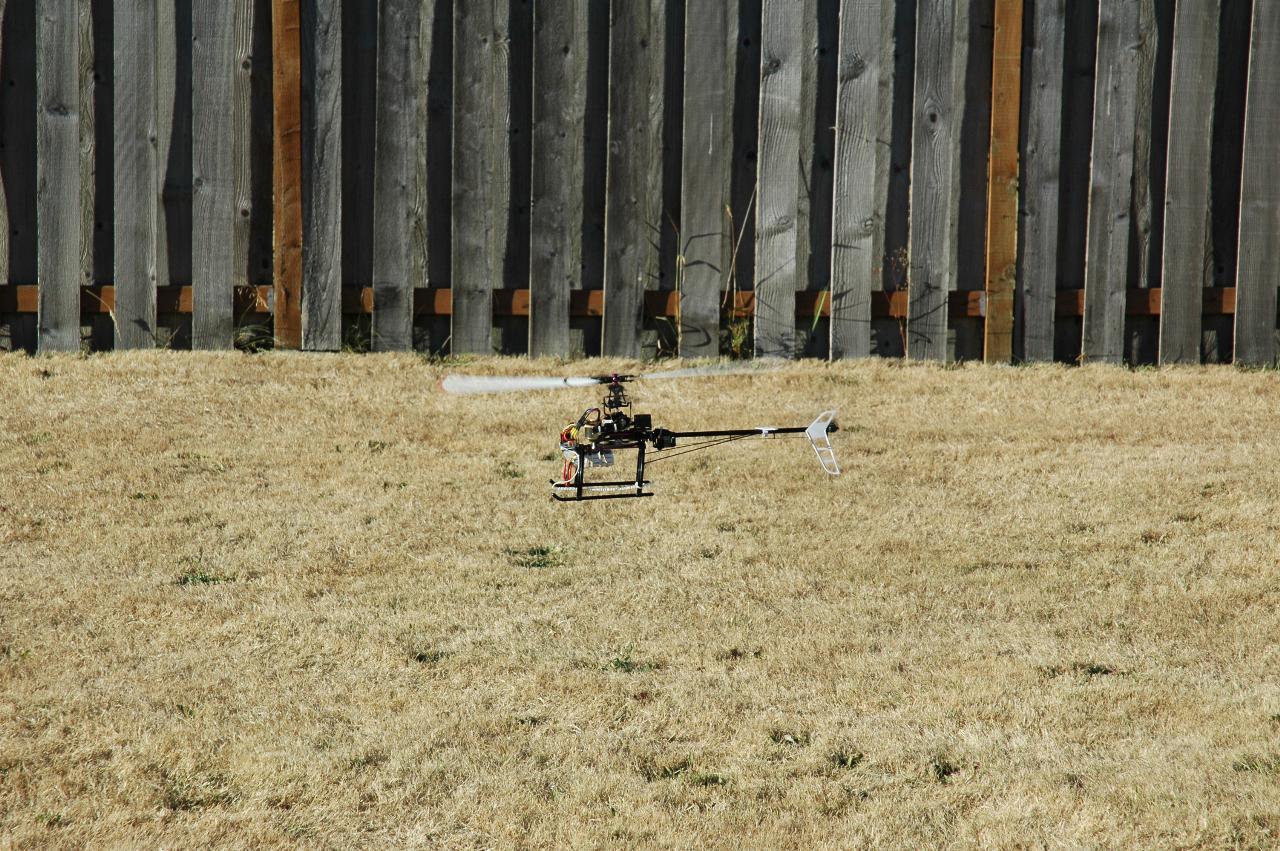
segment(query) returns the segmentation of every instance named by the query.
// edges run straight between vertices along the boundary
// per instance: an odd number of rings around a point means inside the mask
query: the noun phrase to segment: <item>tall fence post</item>
[[[343,65],[342,0],[309,0],[302,5],[301,16],[303,153],[302,176],[304,187],[302,281],[302,348],[313,351],[334,351],[342,346],[341,299],[343,258],[342,231],[344,201],[342,189],[343,125],[342,96]]]
[[[510,164],[508,159],[509,73],[506,39],[509,26],[509,7],[504,3],[454,3],[453,134],[452,324],[450,349],[455,353],[491,353],[493,318],[493,289],[502,285],[506,271],[510,196],[509,191]]]
[[[583,152],[583,132],[586,91],[588,0],[542,0],[533,8],[533,126],[531,178],[529,355],[534,356],[563,356],[570,353],[570,293],[582,287]]]
[[[420,19],[422,0],[381,0],[379,7],[375,146],[374,161],[373,297],[372,346],[377,351],[409,350],[413,344],[413,264],[411,260],[414,222],[425,216],[425,193],[416,186],[417,146],[425,141],[418,138],[418,99],[426,96],[425,77],[421,72]]]
[[[1023,0],[996,0],[992,71],[992,105],[988,188],[986,256],[986,308],[983,354],[986,363],[1009,363],[1013,353],[1014,293],[1016,284],[1019,174],[1018,150],[1020,127]]]
[[[1260,0],[1254,3],[1246,99],[1235,316],[1235,361],[1240,364],[1271,365],[1276,359],[1277,288],[1280,284],[1280,177],[1280,4]]]
[[[756,356],[796,356],[795,293],[797,286],[797,252],[800,180],[801,112],[799,102],[802,88],[803,38],[802,14],[806,5],[798,0],[763,0],[761,40],[761,68],[757,180],[754,338]]]
[[[1212,109],[1206,110],[1205,105],[1213,103],[1217,75],[1219,4],[1215,2],[1177,4],[1175,12],[1164,217],[1159,344],[1159,363],[1200,363],[1203,288],[1212,281],[1207,253],[1209,216],[1212,128]]]
[[[733,40],[735,8],[719,0],[690,0],[686,12],[693,25],[685,28],[681,215],[679,235],[679,349],[682,357],[715,357],[719,351],[720,292],[727,278],[731,240],[726,212],[731,207],[733,84]]]
[[[831,252],[830,359],[870,356],[871,352],[871,296],[873,280],[882,261],[875,252],[875,232],[884,230],[886,197],[879,182],[885,170],[879,166],[890,150],[889,140],[880,138],[884,112],[892,107],[882,99],[882,77],[892,71],[882,66],[882,42],[893,34],[881,32],[885,19],[882,0],[843,0],[840,10],[835,129],[835,156]]]
[[[227,119],[233,112],[236,70],[235,4],[228,2],[194,4],[192,11],[193,226],[192,233],[192,347],[196,349],[230,349],[233,338],[233,294],[235,255],[235,123]]]
[[[273,172],[274,334],[276,347],[288,349],[300,349],[302,342],[302,207],[301,164],[301,30],[299,0],[272,0],[273,114]]]
[[[659,270],[659,229],[663,227],[661,150],[666,0],[643,3],[626,0],[613,0],[611,4],[607,182],[605,220],[605,301],[603,321],[602,351],[608,356],[637,357],[643,329],[644,291],[656,286]]]
[[[1087,228],[1087,246],[1082,351],[1083,360],[1119,363],[1123,355],[1132,178],[1133,174],[1138,49],[1139,41],[1137,2],[1115,2],[1100,5],[1093,127],[1094,132]]]
[[[1056,293],[1059,274],[1059,212],[1064,75],[1064,45],[1066,26],[1066,0],[1037,0],[1032,7],[1026,104],[1027,111],[1020,188],[1023,221],[1021,246],[1018,256],[1020,267],[1016,332],[1019,358],[1028,362],[1053,360]]]
[[[955,230],[959,200],[956,150],[960,143],[963,103],[956,100],[961,88],[954,79],[955,22],[958,14],[953,0],[920,0],[918,6],[911,174],[909,284],[906,355],[914,359],[945,360],[947,355],[948,298],[954,286],[956,265]]]
[[[38,243],[38,346],[40,351],[78,351],[80,346],[81,216],[80,121],[79,42],[77,0],[41,0],[37,5],[36,79],[37,83],[37,219],[40,235]]]

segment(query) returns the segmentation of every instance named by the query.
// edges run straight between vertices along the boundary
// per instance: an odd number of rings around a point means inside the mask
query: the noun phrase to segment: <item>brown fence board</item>
[[[650,4],[614,0],[611,9],[607,184],[605,216],[605,288],[608,306],[603,319],[602,351],[605,355],[631,357],[639,355],[643,320],[642,308],[645,289],[656,286],[659,273],[658,243],[662,226],[662,171],[659,156],[662,134],[662,99],[664,80],[665,0],[655,0]]]
[[[680,294],[679,347],[681,357],[713,357],[719,354],[720,293],[727,279],[731,240],[727,210],[732,205],[732,130],[735,52],[733,41],[735,9],[718,0],[690,0],[685,13],[696,25],[685,28],[684,53],[683,129],[679,283]]]
[[[755,355],[793,357],[797,349],[795,318],[791,306],[798,279],[797,256],[800,183],[801,113],[799,104],[804,64],[802,15],[805,5],[797,0],[764,0],[761,36],[761,67],[758,150],[755,279],[756,312],[754,318]]]
[[[39,299],[38,344],[40,351],[78,351],[80,347],[79,290],[81,279],[81,232],[80,93],[79,26],[76,0],[48,0],[41,4],[37,22],[37,199]]]
[[[192,347],[198,349],[230,349],[233,338],[233,288],[236,260],[235,123],[227,118],[233,113],[236,81],[236,5],[218,0],[197,0],[192,7],[192,67],[193,177],[192,282],[194,303],[192,321]]]
[[[1164,214],[1159,351],[1160,363],[1198,363],[1200,359],[1201,329],[1201,289],[1213,283],[1208,252],[1212,121],[1204,106],[1213,102],[1218,62],[1218,3],[1178,4],[1175,14],[1167,170]]]
[[[473,4],[455,3],[454,56],[452,288],[454,293],[451,346],[452,352],[491,352],[492,328],[492,290],[502,285],[505,273],[509,199],[508,124],[507,52],[504,44],[509,18],[508,4],[486,1]]]
[[[958,212],[957,183],[955,171],[963,105],[957,103],[953,64],[955,11],[950,0],[921,0],[918,6],[911,176],[909,285],[910,311],[907,322],[907,355],[913,359],[945,360],[947,352],[947,293],[954,288],[955,263],[955,222]]]
[[[530,286],[532,305],[529,321],[529,352],[531,356],[565,356],[570,353],[569,300],[571,291],[582,288],[583,132],[587,78],[588,46],[587,42],[588,6],[587,0],[545,0],[534,6],[533,53],[533,126],[531,180]]]
[[[1085,274],[1086,299],[1083,320],[1082,355],[1085,360],[1120,363],[1123,351],[1126,279],[1128,258],[1135,119],[1138,34],[1137,3],[1110,3],[1100,6],[1091,175]]]
[[[301,56],[299,0],[272,0],[273,150],[273,231],[274,335],[277,348],[299,349],[302,342],[302,209],[303,197],[301,181]]]
[[[884,231],[886,198],[880,182],[887,174],[881,164],[889,147],[880,140],[885,114],[893,106],[883,98],[882,45],[887,36],[881,29],[884,20],[882,0],[843,0],[840,11],[835,128],[834,194],[831,247],[831,289],[830,358],[866,357],[871,354],[871,293],[879,265],[873,234]]]
[[[310,0],[301,6],[303,158],[303,183],[306,188],[303,199],[302,347],[312,351],[334,351],[342,346],[341,303],[343,245],[342,240],[343,199],[342,186],[343,128],[342,93],[343,68],[342,0]]]
[[[158,272],[161,210],[157,146],[156,75],[157,15],[155,5],[144,0],[114,3],[114,216],[115,346],[122,349],[149,348],[156,345],[156,314],[155,291]]]
[[[995,7],[992,76],[992,104],[987,215],[986,266],[987,313],[984,329],[983,359],[989,363],[1007,363],[1013,359],[1014,298],[1016,283],[1019,167],[1018,156],[1020,127],[1023,0],[997,0]]]
[[[1026,85],[1026,120],[1022,158],[1023,176],[1021,181],[1022,231],[1016,336],[1020,358],[1027,361],[1049,361],[1053,360],[1055,293],[1058,279],[1059,195],[1063,100],[1063,71],[1066,0],[1035,0],[1029,25],[1028,74]]]
[[[425,218],[425,193],[417,190],[417,160],[419,140],[418,99],[426,96],[422,80],[420,36],[421,0],[383,0],[379,14],[376,138],[374,160],[373,245],[372,266],[375,303],[372,328],[372,347],[379,351],[411,350],[413,344],[412,293],[415,283],[412,258],[414,222]]]
[[[1245,113],[1244,160],[1241,193],[1237,283],[1237,310],[1235,316],[1235,359],[1236,363],[1270,365],[1276,361],[1276,300],[1280,277],[1280,161],[1280,4],[1257,1],[1254,5]]]

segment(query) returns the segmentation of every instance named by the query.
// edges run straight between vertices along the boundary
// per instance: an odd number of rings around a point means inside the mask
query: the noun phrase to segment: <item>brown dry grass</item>
[[[573,505],[549,501],[555,430],[598,395],[581,390],[479,399],[444,398],[434,387],[443,367],[413,357],[159,354],[0,362],[0,846],[165,845],[730,847],[1123,846],[1273,847],[1280,842],[1280,448],[1277,374],[1205,370],[927,368],[884,362],[797,365],[768,376],[656,383],[636,389],[643,406],[671,427],[804,422],[828,402],[842,408],[844,478],[827,482],[802,442],[761,441],[655,466],[657,499]],[[581,365],[482,361],[469,370],[577,371]]]

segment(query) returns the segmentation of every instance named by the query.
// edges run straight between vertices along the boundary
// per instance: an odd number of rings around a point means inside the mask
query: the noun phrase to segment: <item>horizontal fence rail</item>
[[[252,340],[282,348],[633,355],[858,357],[875,354],[933,360],[1276,363],[1280,270],[1280,3],[1135,0],[500,0],[167,0],[158,4],[84,0],[0,0],[0,347],[52,352],[168,345],[217,350]]]

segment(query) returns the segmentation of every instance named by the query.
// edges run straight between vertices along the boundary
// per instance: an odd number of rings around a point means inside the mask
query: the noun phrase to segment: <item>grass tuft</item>
[[[177,577],[176,584],[181,586],[218,584],[233,581],[232,577],[211,573],[201,568],[193,568],[185,571]]]
[[[503,550],[515,566],[528,569],[545,569],[561,567],[564,563],[560,547],[539,545],[521,549],[517,548],[508,548]]]
[[[790,731],[779,728],[775,728],[769,732],[769,739],[776,744],[794,747],[807,747],[811,741],[811,733],[807,731]]]
[[[1280,751],[1263,755],[1255,754],[1247,755],[1233,762],[1232,769],[1237,772],[1250,772],[1280,775]]]
[[[928,766],[928,772],[937,783],[947,783],[951,777],[960,771],[960,767],[954,763],[947,757],[941,754],[936,754],[930,760]]]
[[[845,770],[850,770],[855,768],[864,761],[864,754],[858,750],[841,748],[831,752],[828,756],[828,762],[835,768]]]

